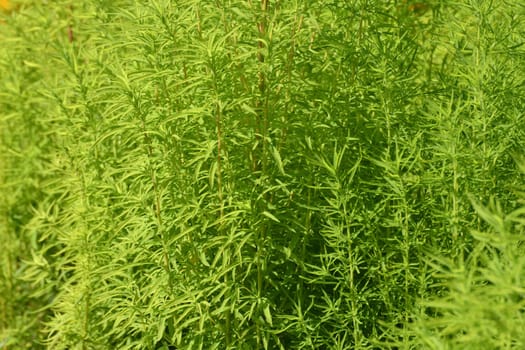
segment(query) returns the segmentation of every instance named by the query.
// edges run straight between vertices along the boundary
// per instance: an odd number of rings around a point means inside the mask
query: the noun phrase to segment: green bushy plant
[[[65,1],[27,6],[9,15],[0,30],[8,40],[1,58],[0,105],[1,141],[1,238],[5,243],[0,280],[0,348],[99,349],[352,349],[481,348],[519,348],[522,308],[520,278],[520,216],[518,188],[524,179],[513,159],[524,147],[522,48],[523,9],[514,3],[428,1],[428,7],[412,7],[404,2],[356,1],[168,1],[87,1],[80,4]],[[502,203],[495,213],[480,205],[495,197]],[[492,300],[499,310],[481,305],[484,298]],[[496,334],[487,331],[497,323],[503,331]]]

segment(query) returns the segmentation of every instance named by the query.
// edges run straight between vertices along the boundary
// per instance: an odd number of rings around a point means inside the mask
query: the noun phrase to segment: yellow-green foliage
[[[523,39],[525,9],[516,1],[390,1],[264,1],[158,0],[148,1],[60,0],[30,4],[2,16],[0,68],[0,349],[523,349],[523,175],[518,166],[525,144],[525,85]]]

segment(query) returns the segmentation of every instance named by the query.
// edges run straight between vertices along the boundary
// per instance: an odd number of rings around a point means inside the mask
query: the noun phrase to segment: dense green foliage
[[[0,67],[0,349],[525,349],[525,252],[523,246],[525,208],[523,151],[525,147],[525,8],[520,1],[428,1],[428,7],[412,11],[406,2],[364,0],[342,1],[212,0],[80,1],[61,0],[21,7],[2,19]]]

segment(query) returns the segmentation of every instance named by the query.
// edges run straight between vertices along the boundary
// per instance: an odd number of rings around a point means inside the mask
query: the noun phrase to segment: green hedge
[[[523,155],[525,147],[525,53],[523,43],[525,8],[518,2],[428,0],[426,7],[399,1],[152,0],[146,1],[63,0],[23,6],[5,17],[0,27],[3,49],[0,53],[0,218],[0,349],[524,349],[525,265],[523,242],[525,218]]]

